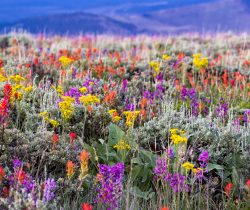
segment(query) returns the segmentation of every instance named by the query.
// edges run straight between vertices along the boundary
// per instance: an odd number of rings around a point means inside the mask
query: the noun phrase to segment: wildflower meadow
[[[103,35],[83,36],[55,36],[33,35],[22,33],[11,33],[0,36],[0,210],[41,210],[45,209],[72,210],[225,210],[250,210],[250,36],[246,34],[237,35],[225,34],[198,36],[194,34],[167,36],[138,35],[134,36],[109,36]]]

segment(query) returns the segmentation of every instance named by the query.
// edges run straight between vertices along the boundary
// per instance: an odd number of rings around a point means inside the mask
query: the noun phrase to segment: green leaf
[[[207,167],[208,171],[211,171],[215,169],[218,170],[224,170],[224,167],[220,165],[216,164],[209,163]]]
[[[111,146],[112,146],[118,143],[118,141],[124,137],[125,136],[125,132],[120,129],[119,127],[114,124],[111,124],[109,127],[108,145]]]

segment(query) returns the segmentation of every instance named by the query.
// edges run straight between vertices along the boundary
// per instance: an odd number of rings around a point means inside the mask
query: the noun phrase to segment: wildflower
[[[0,75],[0,82],[4,82],[8,79],[6,77],[1,74]]]
[[[86,106],[90,105],[91,104],[95,104],[100,103],[100,99],[97,97],[93,95],[89,94],[88,95],[84,95],[79,98],[80,102],[84,104]]]
[[[75,100],[75,99],[68,96],[62,96],[63,101],[61,102],[59,102],[59,107],[62,114],[63,119],[66,121],[68,121],[70,119],[74,112],[73,104]]]
[[[46,121],[49,121],[49,113],[46,111],[42,112],[41,113],[40,111],[39,116],[44,117],[42,118]]]
[[[162,207],[161,210],[170,210],[170,208],[166,207]]]
[[[59,85],[58,85],[56,90],[57,92],[60,96],[64,95],[64,93],[63,88]]]
[[[52,138],[51,139],[52,144],[53,146],[52,145],[53,149],[55,149],[56,145],[58,144],[60,139],[59,140],[59,135],[57,134],[53,134]]]
[[[155,61],[151,61],[149,64],[154,70],[157,74],[160,70],[160,63]]]
[[[249,178],[246,182],[246,187],[249,192],[250,192],[250,180]]]
[[[118,114],[116,110],[117,109],[114,109],[110,110],[107,112],[111,115],[113,123],[114,122],[118,122],[122,119],[121,118]]]
[[[230,181],[225,187],[224,191],[225,189],[225,193],[227,197],[230,197],[230,193],[232,188],[233,188],[233,185]]]
[[[125,140],[121,139],[122,140],[119,140],[118,144],[117,144],[112,147],[118,150],[130,150],[131,148],[132,147],[128,144],[127,144]]]
[[[170,60],[171,58],[172,57],[166,54],[165,53],[162,57],[162,59],[166,60]]]
[[[199,155],[198,160],[201,168],[205,168],[207,166],[209,158],[209,154],[208,151],[204,150],[203,150],[201,154]]]
[[[199,69],[206,68],[208,65],[208,59],[206,57],[202,57],[202,55],[200,54],[194,54],[193,57],[193,63],[195,67]]]
[[[175,192],[179,192],[183,190],[186,186],[185,183],[185,179],[186,177],[178,173],[175,173],[172,177],[170,181],[170,185],[173,191]]]
[[[20,82],[25,80],[26,79],[19,75],[12,75],[8,78],[15,83],[18,83],[16,84],[20,83]]]
[[[167,149],[167,157],[171,159],[172,159],[176,156],[175,155],[171,147]]]
[[[182,164],[182,167],[186,169],[187,170],[192,170],[194,168],[194,164],[193,164],[189,162],[186,162]]]
[[[74,143],[72,142],[76,139],[77,135],[76,133],[72,132],[69,133],[70,143]]]
[[[80,179],[82,179],[88,172],[88,167],[89,153],[85,150],[83,150],[80,154],[79,158],[80,160]]]
[[[58,127],[59,126],[59,122],[55,120],[54,121],[53,119],[49,121],[50,123],[53,127],[54,128]]]
[[[22,165],[23,164],[21,160],[17,159],[14,159],[13,162],[13,168],[16,169],[20,168]]]
[[[48,178],[45,182],[45,184],[43,192],[43,203],[45,204],[50,201],[54,199],[55,195],[54,190],[55,192],[56,187],[56,183],[54,179],[52,179]]]
[[[74,176],[75,172],[75,166],[73,162],[69,160],[67,163],[66,169],[67,173],[67,176],[69,180]]]
[[[83,86],[85,87],[80,88],[79,91],[83,94],[87,92],[88,91],[87,87]]]
[[[31,86],[29,86],[24,89],[24,90],[27,94],[31,92],[33,89],[33,87]]]
[[[5,172],[2,166],[0,164],[0,181],[1,183],[4,177],[5,173]]]
[[[16,178],[19,183],[22,184],[25,179],[27,176],[27,174],[22,170],[24,169],[20,169],[20,171],[19,169],[16,175]]]
[[[164,178],[166,176],[167,172],[167,162],[165,158],[161,157],[159,158],[157,158],[156,163],[156,165],[154,169],[154,174],[156,178]]]
[[[123,183],[122,185],[124,173],[124,163],[117,163],[116,165],[110,166],[103,164],[99,164],[99,169],[100,185],[97,190],[98,194],[97,195],[96,202],[99,202],[107,205],[109,209],[117,209],[118,207],[119,201],[122,195]]]
[[[136,119],[140,112],[141,111],[124,111],[123,114],[125,115],[126,119],[126,125],[129,127],[131,127],[134,123]]]
[[[203,171],[203,169],[201,168],[196,168],[198,169],[193,168],[192,170],[195,176],[195,178],[199,179],[197,180],[202,180],[204,176]]]
[[[92,210],[93,209],[93,205],[92,207],[89,203],[83,203],[82,206],[82,210]]]
[[[171,135],[170,139],[172,140],[175,145],[182,143],[186,143],[187,142],[187,138],[185,137],[181,137],[183,136],[176,134],[172,134],[174,135]]]
[[[63,66],[63,67],[67,67],[68,66],[74,62],[74,60],[65,56],[61,56],[59,59],[59,60]]]

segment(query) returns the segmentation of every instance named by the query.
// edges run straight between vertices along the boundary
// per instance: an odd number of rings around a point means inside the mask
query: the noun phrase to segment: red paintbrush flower
[[[224,189],[227,196],[228,197],[230,197],[230,193],[232,188],[233,188],[233,184],[230,182],[226,185],[225,189]]]
[[[2,166],[0,164],[0,183],[3,179],[5,174],[5,172]]]
[[[72,132],[70,134],[69,132],[70,143],[71,143],[76,139],[77,135],[76,133]]]
[[[83,203],[82,206],[82,210],[92,210],[93,208],[93,206],[88,203]]]

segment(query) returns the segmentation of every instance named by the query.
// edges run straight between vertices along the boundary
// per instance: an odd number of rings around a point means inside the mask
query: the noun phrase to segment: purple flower
[[[126,106],[126,110],[133,111],[135,110],[135,105],[133,104],[127,104]]]
[[[173,191],[176,192],[180,192],[184,189],[186,188],[186,184],[185,183],[186,177],[178,173],[175,173],[172,177],[170,181],[170,185]]]
[[[227,115],[228,107],[228,103],[224,102],[223,103],[222,99],[217,108],[217,115],[220,117],[225,118]]]
[[[73,67],[72,70],[72,79],[75,79],[76,77],[77,71],[75,67]]]
[[[22,161],[18,159],[14,159],[13,161],[13,165],[14,169],[21,167],[22,163]]]
[[[45,186],[43,192],[44,193],[43,196],[43,202],[44,204],[52,200],[53,198],[54,200],[55,194],[54,192],[56,188],[56,183],[54,179],[50,179],[50,178],[45,181]]]
[[[28,193],[32,191],[35,187],[35,181],[31,179],[33,178],[29,176],[27,176],[22,183],[22,185],[25,189],[26,193]]]
[[[116,165],[110,166],[104,164],[100,164],[99,166],[100,184],[100,185],[97,190],[98,194],[95,202],[99,202],[107,205],[109,210],[110,209],[114,209],[118,208],[119,200],[122,195],[123,186],[122,181],[123,183],[124,171],[124,163],[117,163]]]
[[[208,151],[204,150],[203,150],[199,156],[198,159],[199,163],[201,168],[205,168],[207,166],[209,159],[209,155]]]
[[[176,156],[175,155],[171,147],[167,149],[167,156],[171,159],[172,159]]]
[[[69,91],[65,93],[65,96],[71,96],[69,97],[75,98],[77,104],[81,103],[80,102],[79,99],[82,95],[76,87],[72,87]]]
[[[162,177],[166,176],[167,172],[167,162],[165,158],[161,157],[159,158],[157,158],[156,163],[156,165],[154,169],[155,178],[157,179],[158,178],[164,178]]]
[[[126,80],[123,80],[122,84],[122,88],[125,93],[127,90],[128,80],[124,79]]]

